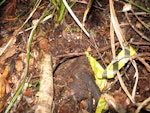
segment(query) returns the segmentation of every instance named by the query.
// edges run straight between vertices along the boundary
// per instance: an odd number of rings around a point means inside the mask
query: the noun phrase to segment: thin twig
[[[83,26],[85,26],[85,22],[87,18],[87,16],[92,5],[93,1],[94,0],[89,0],[88,4],[87,5],[86,9],[84,13],[83,20],[82,19]]]
[[[135,112],[135,113],[139,113],[142,108],[147,105],[150,101],[150,97],[149,97],[140,104]]]
[[[114,59],[116,57],[115,46],[114,31],[114,29],[111,21],[110,24],[110,36],[111,44],[111,48],[113,56]]]
[[[150,56],[150,53],[149,52],[145,52],[143,53],[139,53],[132,56],[131,59],[136,59],[137,58],[138,60],[138,57]]]
[[[74,52],[76,53],[70,53],[59,55],[55,56],[56,58],[69,57],[78,56],[85,55],[85,52],[78,53]]]
[[[116,34],[122,48],[122,49],[128,45],[128,44],[125,39],[124,34],[123,34],[118,21],[116,15],[114,8],[113,2],[115,2],[113,0],[109,0],[110,7],[111,21],[112,23]]]
[[[150,42],[150,38],[149,38],[144,35],[143,34],[143,33],[138,30],[131,22],[128,16],[128,12],[125,12],[125,16],[126,16],[128,22],[134,31],[140,35],[144,40],[145,38],[145,40]]]
[[[135,60],[132,61],[131,59],[131,61],[135,69],[135,73],[134,77],[136,77],[135,83],[132,91],[132,97],[135,102],[135,97],[137,85],[139,76],[137,66]]]
[[[131,101],[132,103],[136,103],[135,102],[132,97],[124,83],[120,73],[118,72],[117,71],[117,75],[121,86],[124,91],[127,95]]]
[[[103,62],[103,59],[99,51],[98,52],[98,47],[95,40],[93,35],[89,34],[85,28],[76,16],[69,6],[66,0],[63,0],[63,2],[65,6],[69,12],[70,14],[78,25],[83,31],[86,35],[87,36],[93,40],[95,48],[100,57],[101,57],[101,58]],[[90,1],[90,3],[91,3],[91,2]]]
[[[5,46],[5,47],[0,50],[0,57],[8,47],[12,41],[13,39],[12,37]]]
[[[131,11],[137,19],[146,29],[150,31],[150,26],[149,25],[144,23],[135,13],[131,8]]]
[[[134,45],[143,46],[150,46],[150,43],[148,42],[136,42],[130,41],[129,43]]]
[[[150,66],[143,58],[139,57],[137,57],[140,62],[146,67],[147,71],[149,71],[150,73]]]
[[[114,6],[113,3],[114,1],[113,0],[109,0],[110,7],[111,21],[112,23],[116,34],[122,48],[123,50],[125,46],[126,47],[128,44],[126,41],[124,36],[121,30],[119,23],[117,19],[116,14],[114,10]],[[117,75],[121,86],[124,91],[132,102],[133,103],[135,103],[132,97],[124,83],[121,76],[119,72],[117,72]]]

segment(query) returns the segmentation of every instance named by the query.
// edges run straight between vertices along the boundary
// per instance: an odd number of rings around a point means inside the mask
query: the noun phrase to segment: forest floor
[[[102,92],[99,89],[95,84],[94,75],[85,53],[87,51],[105,68],[109,65],[113,58],[110,30],[110,8],[108,0],[95,0],[87,16],[85,27],[90,34],[94,37],[94,40],[86,36],[68,12],[66,11],[63,20],[59,23],[55,24],[54,17],[40,24],[37,28],[34,35],[31,46],[31,55],[28,69],[28,75],[26,81],[28,85],[25,90],[22,91],[20,97],[13,105],[10,112],[17,113],[33,113],[36,109],[38,101],[38,92],[40,87],[41,61],[45,53],[52,55],[53,79],[54,94],[53,99],[53,113],[94,113],[99,99],[104,93],[109,95],[108,100],[106,97],[109,109],[105,112],[116,113],[114,112],[130,113],[134,113],[140,104],[141,103],[150,97],[150,15],[136,7],[132,6],[132,10],[125,14],[122,10],[126,2],[119,0],[114,2],[115,12],[126,41],[130,45],[135,49],[137,54],[132,57],[133,62],[129,61],[120,71],[123,82],[135,102],[132,102],[120,84],[117,74],[114,78],[108,80],[107,85]],[[30,14],[35,3],[35,0],[31,1],[21,0],[11,0],[0,6],[0,57],[0,111],[4,112],[9,104],[14,94],[16,93],[22,82],[25,74],[27,55],[27,46],[29,37],[31,32],[30,28],[35,20],[39,19],[43,12],[50,2],[47,0],[43,0],[31,18],[17,34],[11,43],[9,45],[9,42],[13,36],[15,31],[19,28]],[[76,2],[72,9],[75,14],[82,23],[84,13],[87,8],[88,1],[84,0]],[[121,50],[121,46],[115,33],[114,37],[114,41],[116,56]],[[150,101],[148,101],[139,112],[142,113],[148,113],[150,110]],[[149,0],[137,0],[136,3],[146,8],[150,8],[145,2]],[[135,85],[136,84],[136,89],[134,89]],[[75,0],[71,0],[72,3]],[[136,83],[136,79],[138,83]]]

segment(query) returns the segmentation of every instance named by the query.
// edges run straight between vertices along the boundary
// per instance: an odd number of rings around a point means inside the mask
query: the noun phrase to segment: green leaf
[[[95,76],[96,79],[101,78],[102,78],[102,74],[104,71],[103,67],[97,62],[95,58],[94,58],[87,52],[85,52],[86,56],[88,59],[92,68],[93,72],[94,72]]]
[[[106,109],[107,104],[104,98],[102,96],[99,100],[96,110],[96,112],[94,113],[102,113],[102,111]]]
[[[90,64],[95,76],[95,81],[101,92],[102,90],[103,92],[104,87],[106,87],[107,81],[107,80],[102,78],[102,74],[104,71],[103,67],[97,62],[95,58],[94,58],[87,52],[85,52],[86,56],[88,59],[90,63]]]
[[[5,3],[6,0],[2,0],[0,3],[0,7],[3,3]]]

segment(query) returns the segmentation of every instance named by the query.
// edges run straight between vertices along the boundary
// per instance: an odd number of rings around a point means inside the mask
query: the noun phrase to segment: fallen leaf
[[[17,62],[16,60],[15,69],[19,72],[23,69],[23,65],[22,61],[18,60]]]
[[[4,97],[6,85],[4,80],[1,76],[0,79],[0,99],[2,99]]]
[[[6,78],[7,77],[10,70],[10,67],[8,66],[6,66],[2,75],[1,76],[2,78]]]
[[[24,93],[25,96],[32,96],[32,88],[28,88]]]
[[[13,56],[16,52],[15,47],[11,46],[12,47],[9,46],[4,54],[0,57],[0,61],[3,62],[8,58]]]

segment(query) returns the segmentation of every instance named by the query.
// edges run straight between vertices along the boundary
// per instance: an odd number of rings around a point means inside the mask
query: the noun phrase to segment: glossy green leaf
[[[106,108],[107,104],[104,98],[102,96],[99,100],[98,104],[97,105],[96,112],[94,113],[102,113],[102,110],[103,112]]]
[[[86,56],[88,59],[90,64],[95,76],[95,81],[100,90],[100,91],[104,91],[102,90],[106,87],[107,81],[107,80],[102,78],[102,74],[104,71],[103,67],[97,62],[95,58],[94,58],[87,52],[85,52]]]
[[[104,71],[103,67],[97,62],[95,58],[94,58],[87,52],[85,52],[86,56],[88,59],[90,63],[92,69],[95,75],[95,77],[96,79],[101,78],[102,78],[102,74]]]

